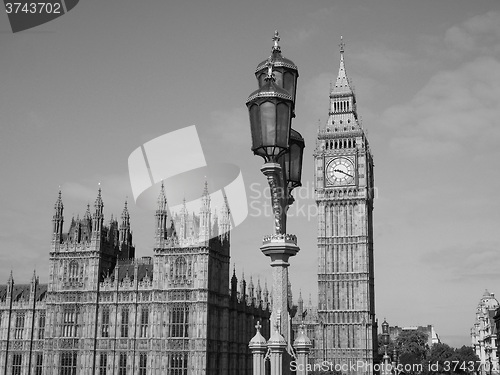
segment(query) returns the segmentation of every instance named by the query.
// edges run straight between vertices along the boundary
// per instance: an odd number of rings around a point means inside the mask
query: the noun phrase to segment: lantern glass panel
[[[301,150],[299,145],[291,142],[289,153],[289,168],[288,179],[296,184],[300,184],[301,178],[300,162],[301,154]]]
[[[262,70],[262,74],[261,72],[258,77],[259,87],[260,89],[265,83],[265,79],[267,76],[265,69],[263,72]]]
[[[291,109],[289,103],[278,103],[277,108],[277,137],[276,146],[283,148],[289,148],[289,138],[291,126]]]
[[[284,75],[283,82],[284,82],[282,87],[289,92],[292,96],[295,101],[295,84],[296,84],[294,75],[293,74],[289,72],[285,72]]]
[[[262,133],[260,125],[260,121],[259,106],[254,104],[250,107],[249,111],[251,128],[252,142],[252,149],[259,155],[263,155],[262,142]]]
[[[283,73],[281,71],[275,70],[274,69],[273,73],[275,77],[275,82],[277,86],[282,87],[283,87]]]
[[[276,144],[276,111],[275,104],[271,102],[267,101],[260,105],[260,123],[261,128],[263,145],[268,146],[272,146]]]

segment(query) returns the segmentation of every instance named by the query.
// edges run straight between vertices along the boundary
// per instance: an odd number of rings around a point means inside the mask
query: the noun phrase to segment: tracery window
[[[22,354],[13,354],[12,369],[12,375],[21,375],[22,367]]]
[[[106,353],[102,353],[100,354],[99,371],[99,375],[106,375],[107,371],[107,355]]]
[[[43,358],[43,354],[41,353],[37,353],[36,357],[35,370],[35,375],[42,375]]]
[[[180,306],[175,306],[171,308],[170,315],[170,337],[188,337],[189,311],[189,306],[185,305]]]
[[[59,374],[62,375],[76,375],[77,361],[77,353],[75,352],[63,352],[61,356],[60,369]]]
[[[140,354],[139,363],[139,375],[146,375],[147,363],[147,355],[146,353],[142,353]]]
[[[14,338],[17,339],[22,339],[23,337],[24,324],[25,320],[25,316],[23,312],[18,312],[16,316],[15,333]]]
[[[120,353],[119,362],[119,370],[118,375],[126,375],[127,369],[127,357],[126,353]]]
[[[79,278],[78,271],[78,264],[76,261],[72,261],[69,266],[69,274],[68,276],[69,282],[78,282]]]
[[[140,337],[147,337],[147,332],[149,320],[149,310],[147,307],[143,307],[141,312],[141,316],[140,333]]]
[[[44,339],[45,321],[45,314],[43,313],[41,314],[40,315],[38,321],[38,339]]]
[[[169,375],[187,375],[187,366],[188,368],[187,354],[181,353],[177,354],[172,354],[170,362]]]
[[[175,276],[177,279],[186,278],[187,264],[187,263],[184,257],[179,257],[176,259],[175,266]]]
[[[65,308],[63,312],[63,316],[62,337],[77,337],[77,333],[78,313],[74,307]]]
[[[121,337],[128,337],[129,313],[129,312],[128,308],[124,307],[123,309],[122,307],[121,326]]]
[[[102,318],[101,333],[101,337],[109,337],[109,333],[110,315],[110,311],[108,307],[104,307],[102,311]]]

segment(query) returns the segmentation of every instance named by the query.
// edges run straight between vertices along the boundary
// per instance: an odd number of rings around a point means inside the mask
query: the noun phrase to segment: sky
[[[12,34],[6,14],[0,15],[0,282],[6,282],[12,268],[16,284],[28,282],[35,268],[42,282],[47,282],[53,208],[60,186],[65,210],[65,231],[72,216],[84,215],[87,203],[93,204],[100,182],[106,221],[120,213],[127,198],[137,256],[153,256],[154,212],[134,204],[127,166],[128,156],[145,142],[175,130],[196,125],[208,164],[229,163],[240,167],[247,193],[249,217],[231,232],[231,260],[238,275],[271,282],[269,260],[259,250],[263,235],[272,233],[273,218],[264,210],[267,182],[259,170],[263,160],[252,154],[246,99],[257,87],[253,70],[270,55],[274,30],[280,30],[282,53],[299,67],[295,127],[305,138],[303,185],[290,212],[287,232],[296,234],[301,251],[291,261],[290,274],[294,297],[317,300],[317,233],[313,181],[313,154],[317,130],[328,119],[329,85],[338,73],[340,36],[344,37],[346,69],[356,91],[358,110],[374,156],[376,195],[374,203],[375,308],[379,321],[401,326],[433,325],[443,342],[453,346],[469,345],[476,307],[485,289],[500,294],[500,201],[497,193],[500,188],[500,3],[496,0],[388,0],[366,1],[291,0],[238,2],[225,0],[168,2],[164,1],[84,0],[62,17],[32,29]]]

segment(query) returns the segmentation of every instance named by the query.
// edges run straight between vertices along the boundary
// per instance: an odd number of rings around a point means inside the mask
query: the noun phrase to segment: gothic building
[[[489,374],[499,374],[499,362],[497,350],[497,326],[495,321],[498,321],[497,313],[500,306],[498,301],[493,293],[486,290],[480,300],[476,309],[475,322],[471,330],[471,338],[473,348],[481,363],[479,367],[479,373],[484,375]]]
[[[185,209],[174,215],[169,212],[163,186],[159,195],[155,229],[156,244],[152,256],[136,259],[130,226],[130,217],[126,202],[119,222],[112,217],[108,226],[104,225],[103,202],[100,188],[92,214],[89,205],[82,218],[72,219],[67,233],[63,233],[63,204],[60,192],[55,206],[48,284],[40,284],[35,273],[29,284],[16,284],[11,273],[7,285],[0,286],[0,373],[16,375],[87,375],[220,374],[251,374],[251,357],[248,347],[257,319],[263,325],[265,333],[269,334],[270,301],[267,290],[241,280],[239,287],[234,271],[230,281],[229,209],[226,204],[217,215],[213,213],[206,183],[200,211],[196,216]]]
[[[318,208],[318,305],[312,316],[304,320],[310,338],[315,341],[309,362],[316,363],[324,361],[345,366],[358,363],[367,364],[367,368],[358,370],[370,375],[377,348],[377,322],[375,318],[373,239],[373,228],[372,217],[374,190],[373,160],[368,141],[357,114],[356,98],[350,81],[347,77],[344,60],[344,43],[340,44],[340,65],[335,85],[331,87],[329,117],[325,127],[319,129],[314,157],[315,169],[315,196]],[[303,317],[298,313],[294,322],[295,330]],[[352,372],[349,366],[344,373]]]

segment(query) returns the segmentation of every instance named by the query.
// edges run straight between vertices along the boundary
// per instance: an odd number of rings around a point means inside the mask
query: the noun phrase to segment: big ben
[[[315,196],[318,208],[318,320],[315,349],[313,355],[316,361],[327,361],[342,367],[342,373],[364,372],[369,374],[373,372],[373,364],[376,357],[377,339],[377,324],[375,318],[373,239],[373,221],[372,216],[374,192],[373,160],[366,135],[358,118],[355,94],[346,73],[344,58],[344,42],[340,43],[340,66],[335,85],[330,88],[330,101],[329,116],[326,126],[319,130],[315,153]]]

